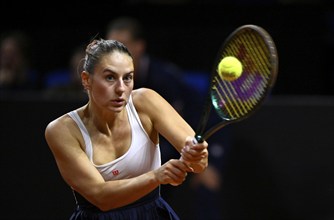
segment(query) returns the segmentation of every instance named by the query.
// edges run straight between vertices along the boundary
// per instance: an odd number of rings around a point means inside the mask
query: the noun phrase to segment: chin
[[[125,105],[121,105],[123,106],[109,106],[109,110],[113,112],[118,113],[123,111],[125,107]]]

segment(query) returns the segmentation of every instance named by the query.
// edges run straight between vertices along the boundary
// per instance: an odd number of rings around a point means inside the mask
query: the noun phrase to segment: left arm
[[[195,134],[194,130],[191,127],[179,114],[166,100],[153,90],[146,89],[133,90],[133,100],[139,115],[146,130],[151,137],[152,138],[151,134],[159,133],[167,139],[181,154],[183,160],[190,164],[196,174],[197,173],[204,171],[208,164],[208,153],[207,149],[208,145],[207,142],[199,143],[197,144],[193,143],[193,138]]]

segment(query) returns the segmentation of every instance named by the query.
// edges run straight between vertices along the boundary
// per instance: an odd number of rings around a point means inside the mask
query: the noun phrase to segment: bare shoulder
[[[73,123],[74,121],[66,114],[65,114],[57,118],[49,123],[46,127],[45,132],[48,134],[59,134],[66,133],[69,128]]]
[[[46,126],[45,131],[45,138],[50,148],[54,149],[56,148],[60,148],[66,144],[67,143],[71,143],[77,142],[80,132],[76,124],[73,120],[68,114],[65,114],[52,121]]]
[[[144,99],[149,99],[149,97],[156,96],[160,96],[157,92],[149,88],[142,88],[134,90],[133,89],[132,96],[134,100],[135,100],[139,99],[137,100]]]
[[[160,94],[155,91],[151,89],[146,88],[142,88],[140,89],[134,90],[132,94],[133,100],[134,105],[138,113],[141,118],[148,117],[152,121],[157,122],[161,121],[168,120],[171,118],[178,117],[178,113],[176,111]]]
[[[162,103],[166,102],[160,94],[153,90],[148,88],[141,88],[139,89],[133,90],[132,94],[133,102],[135,106],[138,111],[147,110],[151,109],[160,105],[160,103]]]

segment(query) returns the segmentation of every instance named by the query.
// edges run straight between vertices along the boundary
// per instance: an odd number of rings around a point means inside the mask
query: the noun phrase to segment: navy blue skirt
[[[179,220],[179,218],[172,208],[168,204],[160,195],[160,191],[158,187],[157,189],[153,191],[147,195],[133,203],[126,206],[108,211],[102,211],[95,206],[90,203],[86,200],[79,194],[77,192],[73,191],[76,199],[77,205],[76,209],[71,216],[69,220],[145,220]]]

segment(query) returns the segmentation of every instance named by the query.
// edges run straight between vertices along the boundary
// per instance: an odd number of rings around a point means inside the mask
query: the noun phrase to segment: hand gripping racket
[[[222,45],[219,51],[215,62],[213,68],[208,96],[204,107],[204,111],[196,132],[195,138],[197,142],[202,142],[207,139],[218,130],[228,124],[240,121],[247,118],[259,108],[270,92],[275,83],[278,72],[278,57],[276,47],[270,35],[262,28],[256,25],[242,25],[231,33]],[[237,58],[241,62],[243,69],[240,77],[232,81],[225,80],[218,74],[217,67],[222,58],[230,56]],[[209,129],[205,131],[212,107],[213,107],[218,115],[222,120]]]

